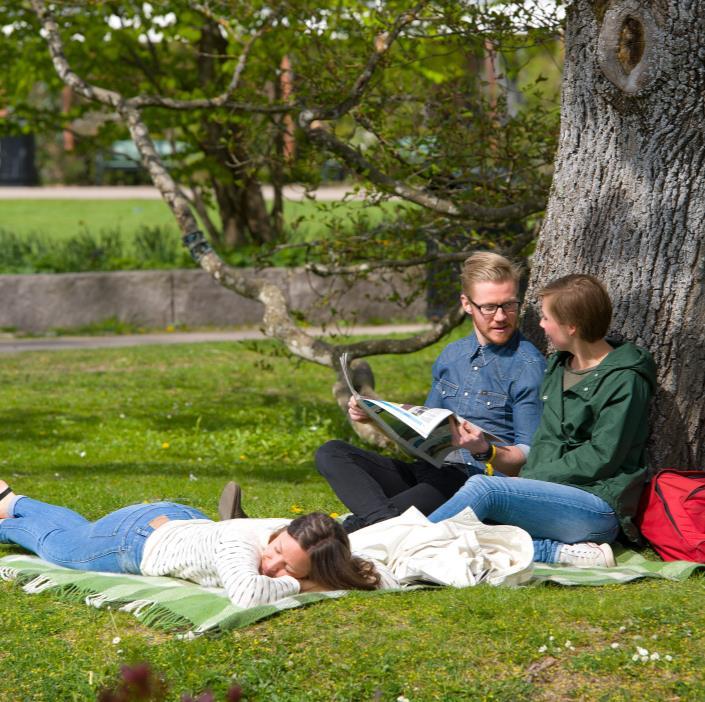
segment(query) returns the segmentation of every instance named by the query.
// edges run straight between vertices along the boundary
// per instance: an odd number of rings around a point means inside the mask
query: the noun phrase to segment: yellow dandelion
[[[175,329],[174,325],[170,324],[166,326],[165,331],[169,333],[171,333],[175,331]]]
[[[168,449],[170,446],[171,445],[167,442],[163,442],[161,447],[163,448],[161,449]]]
[[[304,511],[302,507],[296,504],[295,504],[291,506],[291,512],[295,514],[299,514],[303,512]]]
[[[336,519],[340,516],[339,513],[335,512],[331,512],[329,515],[331,518]]]
[[[239,458],[241,460],[246,460],[246,455],[242,454],[241,454]]]

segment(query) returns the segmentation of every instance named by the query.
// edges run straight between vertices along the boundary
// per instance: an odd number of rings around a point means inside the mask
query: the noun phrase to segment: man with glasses
[[[399,515],[412,505],[427,515],[445,502],[475,473],[499,471],[507,475],[517,475],[528,454],[531,437],[538,425],[541,412],[539,389],[546,365],[542,354],[518,332],[519,306],[519,271],[505,257],[489,252],[477,252],[463,264],[461,304],[472,319],[474,328],[471,335],[447,345],[434,364],[432,385],[425,406],[446,408],[481,426],[502,440],[495,445],[465,422],[454,425],[454,444],[460,448],[448,455],[443,467],[438,469],[422,460],[406,461],[377,454],[338,440],[326,442],[316,453],[316,466],[352,514],[343,522],[347,532]],[[349,414],[352,421],[370,421],[351,397]]]

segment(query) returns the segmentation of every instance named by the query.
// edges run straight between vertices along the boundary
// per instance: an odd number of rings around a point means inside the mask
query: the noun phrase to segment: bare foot
[[[7,510],[9,506],[11,500],[15,497],[15,493],[10,490],[0,501],[0,518],[7,518],[10,516]],[[4,481],[0,480],[0,494],[3,494],[8,488],[8,484]]]

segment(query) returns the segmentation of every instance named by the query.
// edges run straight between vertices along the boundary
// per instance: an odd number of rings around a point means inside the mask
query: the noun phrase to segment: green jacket
[[[630,343],[609,342],[615,348],[596,368],[570,389],[563,391],[563,365],[569,354],[563,351],[550,356],[541,391],[544,406],[541,421],[533,438],[527,462],[521,471],[521,477],[571,485],[599,496],[614,509],[626,536],[634,540],[638,538],[638,531],[632,522],[646,477],[645,447],[648,435],[648,419],[649,401],[655,388],[655,365],[649,352]]]

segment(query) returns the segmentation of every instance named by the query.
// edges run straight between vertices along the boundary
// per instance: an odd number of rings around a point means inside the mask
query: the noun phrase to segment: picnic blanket
[[[17,581],[27,593],[52,592],[61,598],[98,607],[111,607],[133,613],[144,625],[181,632],[181,636],[190,637],[209,632],[220,632],[249,625],[281,611],[344,595],[346,591],[300,594],[271,604],[242,609],[233,605],[222,590],[204,588],[189,582],[172,578],[100,573],[71,570],[52,565],[34,556],[11,555],[0,559],[0,579]],[[696,569],[705,568],[705,564],[680,561],[667,562],[647,560],[637,552],[615,547],[617,566],[612,568],[580,568],[558,565],[535,564],[529,584],[555,583],[561,585],[603,585],[628,582],[640,578],[652,577],[678,581],[688,578]],[[364,595],[379,596],[396,590],[381,590]]]

